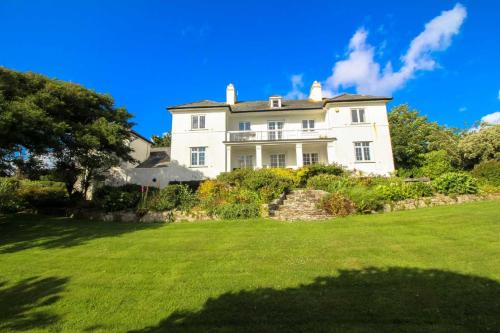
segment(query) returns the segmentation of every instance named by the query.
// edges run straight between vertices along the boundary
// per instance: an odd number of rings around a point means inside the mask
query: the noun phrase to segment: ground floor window
[[[284,168],[285,166],[285,154],[274,154],[270,155],[270,161],[271,167],[276,168]]]
[[[194,166],[203,166],[205,165],[206,157],[206,148],[204,147],[192,147],[191,150],[191,165]]]
[[[370,142],[356,142],[354,143],[355,149],[355,155],[356,161],[371,161],[371,151]]]
[[[316,164],[319,163],[319,154],[317,153],[304,153],[303,156],[303,164],[306,165]]]
[[[243,155],[241,156],[240,156],[238,161],[239,163],[239,167],[242,168],[253,168],[253,156],[251,155]]]

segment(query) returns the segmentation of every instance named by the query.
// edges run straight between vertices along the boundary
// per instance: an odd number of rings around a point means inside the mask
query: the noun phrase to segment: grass
[[[261,220],[230,222],[203,222],[154,225],[103,223],[31,216],[0,217],[0,331],[115,332],[420,332],[500,332],[500,200],[367,216],[354,216],[331,221],[290,223]]]

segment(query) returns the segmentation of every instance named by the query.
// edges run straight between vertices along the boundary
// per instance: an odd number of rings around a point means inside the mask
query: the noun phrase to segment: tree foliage
[[[152,138],[153,143],[153,147],[170,147],[171,145],[171,132],[166,132],[168,133],[165,133],[161,136],[153,135]]]
[[[483,126],[476,131],[466,132],[459,143],[458,148],[464,163],[464,167],[471,168],[476,164],[490,160],[495,160],[500,161],[500,125],[489,126]]]
[[[460,137],[457,130],[438,125],[436,122],[430,122],[426,116],[421,116],[417,110],[411,110],[407,104],[403,104],[395,107],[389,113],[388,117],[391,134],[392,146],[396,168],[413,169],[411,168],[419,167],[422,161],[422,155],[431,151],[442,150],[446,151],[452,160],[454,164],[460,164],[460,159],[457,145]]]
[[[89,182],[99,171],[117,163],[119,159],[131,161],[130,150],[125,141],[130,138],[130,129],[132,125],[128,120],[133,116],[123,108],[116,107],[110,95],[97,93],[80,85],[49,78],[35,73],[22,73],[0,67],[0,141],[1,165],[8,167],[11,161],[23,156],[27,151],[31,155],[50,153],[56,160],[55,165],[71,175],[65,180],[70,191],[79,175],[84,177],[82,187],[85,189]]]

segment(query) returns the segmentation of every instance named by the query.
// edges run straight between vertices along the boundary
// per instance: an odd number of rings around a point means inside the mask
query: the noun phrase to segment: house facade
[[[202,101],[168,107],[172,115],[172,137],[171,160],[181,166],[191,170],[195,174],[210,178],[215,177],[222,172],[242,168],[264,168],[273,167],[296,168],[315,163],[331,164],[336,163],[365,174],[388,175],[394,171],[394,167],[386,105],[393,98],[352,94],[344,94],[331,98],[323,98],[321,84],[315,81],[312,86],[308,100],[286,100],[279,96],[271,96],[268,100],[237,102],[234,85],[230,84],[226,88],[226,102]]]

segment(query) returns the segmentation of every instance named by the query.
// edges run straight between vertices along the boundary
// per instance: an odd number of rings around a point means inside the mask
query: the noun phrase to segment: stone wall
[[[384,212],[398,211],[403,210],[410,210],[418,208],[457,204],[461,203],[478,201],[489,200],[496,200],[500,199],[500,193],[489,193],[491,194],[471,195],[473,194],[466,195],[448,196],[442,195],[438,195],[431,197],[422,198],[418,199],[409,199],[384,205]]]
[[[198,210],[190,212],[176,211],[148,212],[142,216],[132,211],[105,212],[93,211],[82,211],[74,215],[74,217],[100,221],[117,222],[133,222],[144,223],[165,222],[188,221],[213,220],[205,211]]]

